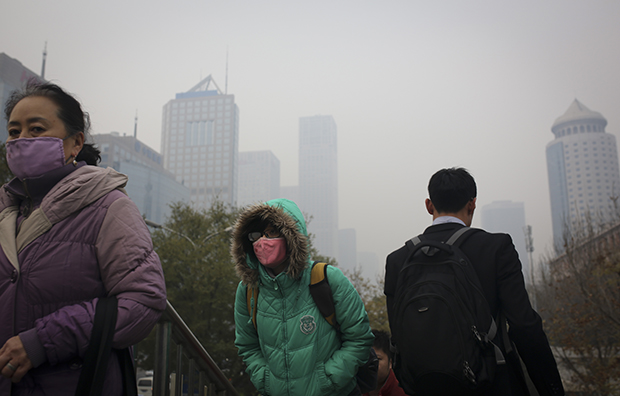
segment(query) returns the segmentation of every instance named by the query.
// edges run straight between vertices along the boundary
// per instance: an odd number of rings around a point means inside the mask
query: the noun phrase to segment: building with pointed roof
[[[604,131],[608,121],[599,113],[591,110],[575,99],[566,112],[555,121],[551,129],[556,138],[547,145],[546,150],[552,217],[553,235],[556,248],[561,252],[565,233],[575,227],[583,226],[589,223],[598,225],[616,218],[617,214],[616,202],[620,193],[620,177],[616,137]]]
[[[174,174],[177,181],[190,189],[192,203],[199,208],[208,208],[215,198],[234,206],[237,199],[239,114],[234,95],[221,91],[210,74],[189,90],[178,94],[163,107],[161,145],[165,168]]]

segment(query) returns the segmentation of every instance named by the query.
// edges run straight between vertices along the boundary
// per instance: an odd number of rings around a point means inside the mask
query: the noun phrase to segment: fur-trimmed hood
[[[254,231],[262,224],[270,223],[281,232],[286,241],[289,264],[285,272],[289,276],[294,279],[298,278],[309,263],[309,248],[306,224],[302,213],[295,203],[286,199],[276,199],[267,202],[250,206],[240,214],[234,226],[231,244],[231,254],[235,264],[235,270],[245,285],[257,286],[259,278],[259,268],[260,264],[253,251],[251,243],[248,239],[248,233]]]

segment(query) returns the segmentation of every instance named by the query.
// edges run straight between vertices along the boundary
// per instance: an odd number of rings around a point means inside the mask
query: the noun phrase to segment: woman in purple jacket
[[[29,83],[24,90],[14,92],[6,104],[5,113],[9,135],[6,144],[8,166],[16,177],[0,189],[0,395],[71,395],[75,392],[85,352],[89,344],[97,300],[102,297],[115,296],[118,301],[118,317],[112,346],[116,349],[127,348],[147,336],[165,308],[166,296],[162,269],[147,228],[137,208],[124,192],[127,177],[110,169],[96,168],[100,152],[91,144],[85,143],[90,119],[75,99],[54,84]],[[121,373],[116,351],[112,351],[102,395],[122,395]]]

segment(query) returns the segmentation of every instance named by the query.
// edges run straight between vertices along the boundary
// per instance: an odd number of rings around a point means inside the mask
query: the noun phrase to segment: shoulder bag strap
[[[132,355],[130,352],[130,348],[126,348],[119,351],[119,359],[123,382],[123,396],[137,396],[137,388],[136,375],[134,367]]]
[[[335,315],[335,303],[333,297],[332,291],[327,278],[327,268],[328,264],[320,262],[314,262],[311,272],[311,282],[309,286],[310,293],[322,316],[339,332],[340,328]]]
[[[114,334],[117,316],[117,299],[113,295],[112,297],[100,298],[97,303],[95,316],[89,345],[86,351],[80,376],[75,394],[77,396],[100,396],[102,391],[111,351],[112,340]]]

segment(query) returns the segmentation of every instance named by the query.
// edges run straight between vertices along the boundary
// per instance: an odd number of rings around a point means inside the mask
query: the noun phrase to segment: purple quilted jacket
[[[122,190],[128,177],[111,170],[81,164],[77,168],[70,164],[24,184],[15,179],[0,189],[0,346],[13,336],[19,336],[34,367],[19,383],[15,384],[0,376],[0,395],[73,395],[80,375],[83,357],[88,346],[98,297],[112,295],[118,298],[118,318],[112,347],[119,349],[133,345],[145,337],[156,323],[166,305],[165,283],[159,259],[153,248],[149,232],[137,208]],[[107,370],[103,395],[121,395],[121,376],[117,356],[113,350]]]

